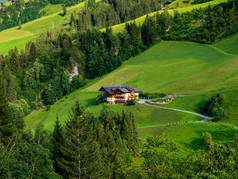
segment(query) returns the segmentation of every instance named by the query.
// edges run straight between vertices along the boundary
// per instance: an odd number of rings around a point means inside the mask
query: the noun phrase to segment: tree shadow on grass
[[[86,107],[90,107],[98,105],[97,104],[97,102],[95,98],[91,98],[86,100],[84,106]]]
[[[197,138],[193,139],[190,143],[181,143],[187,148],[195,150],[204,149],[205,149],[204,143],[203,140],[203,133],[207,132],[211,134],[212,136],[213,142],[224,144],[231,144],[233,140],[235,132],[237,132],[237,130],[231,128],[230,130],[221,130],[223,129],[217,130],[209,130],[199,131],[195,132],[199,135],[199,138]]]

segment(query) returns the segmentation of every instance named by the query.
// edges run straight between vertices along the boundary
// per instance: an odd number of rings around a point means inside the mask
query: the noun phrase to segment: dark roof
[[[110,94],[113,94],[112,90],[118,90],[125,93],[129,92],[133,89],[136,91],[134,92],[139,92],[141,91],[135,88],[132,88],[127,85],[121,85],[119,86],[103,86],[98,90],[100,91],[104,90],[103,89]]]

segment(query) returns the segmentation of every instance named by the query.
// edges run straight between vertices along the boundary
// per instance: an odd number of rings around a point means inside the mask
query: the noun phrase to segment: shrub
[[[213,144],[212,139],[212,137],[210,133],[206,132],[203,134],[203,140],[205,147],[206,145],[207,150],[211,150]]]
[[[202,110],[202,114],[203,113],[209,116],[214,117],[213,120],[214,121],[218,121],[224,119],[226,115],[225,116],[224,105],[224,96],[220,94],[218,94],[216,95],[211,97],[205,104]]]
[[[104,96],[101,94],[99,94],[96,99],[98,105],[104,102]]]
[[[128,106],[135,105],[136,104],[136,100],[132,99],[130,100],[128,100],[127,103]]]
[[[49,105],[46,106],[46,111],[50,111],[51,106]]]

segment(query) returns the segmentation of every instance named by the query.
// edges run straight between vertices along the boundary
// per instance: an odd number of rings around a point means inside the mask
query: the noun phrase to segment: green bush
[[[101,94],[99,94],[96,99],[98,105],[104,102],[104,100],[103,102],[104,96]]]
[[[209,116],[214,117],[213,120],[214,121],[219,121],[225,118],[226,116],[224,109],[224,96],[220,94],[218,94],[216,95],[211,97],[205,104],[202,110],[202,114],[203,113]]]
[[[25,125],[24,121],[24,117],[28,114],[29,114],[30,110],[30,108],[28,104],[25,100],[21,99],[22,100],[19,100],[14,103],[9,103],[9,106],[10,114],[13,120],[13,122],[17,129],[23,129]]]
[[[128,100],[127,103],[128,106],[135,105],[136,104],[136,100],[132,99],[130,100]]]

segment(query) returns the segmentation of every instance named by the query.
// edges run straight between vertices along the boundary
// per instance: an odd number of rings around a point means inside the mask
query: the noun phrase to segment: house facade
[[[132,88],[126,85],[123,85],[119,86],[102,86],[99,90],[102,94],[103,98],[104,96],[104,101],[106,101],[110,104],[123,104],[127,103],[128,100],[137,100],[139,99],[139,95],[140,91],[137,89],[136,88]]]

